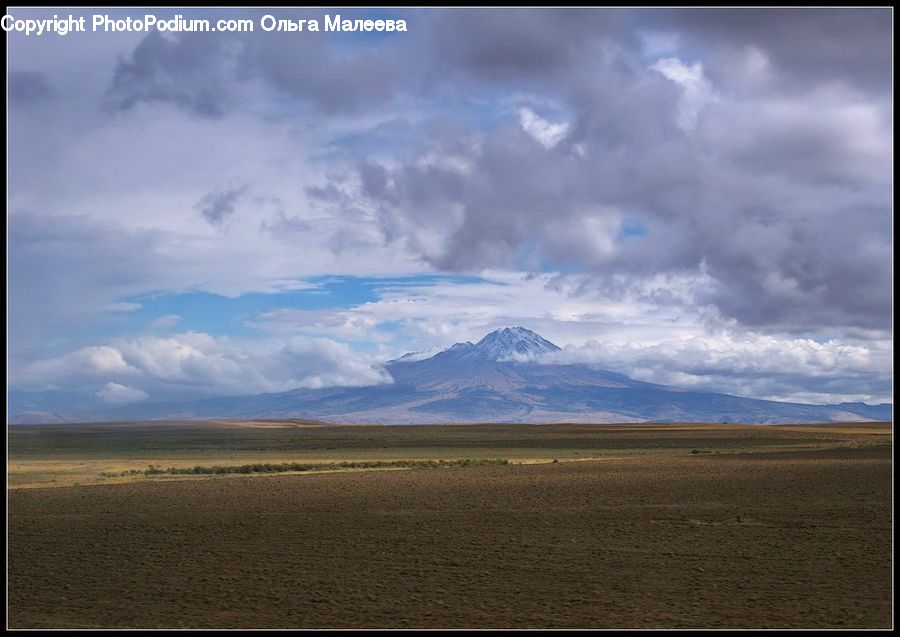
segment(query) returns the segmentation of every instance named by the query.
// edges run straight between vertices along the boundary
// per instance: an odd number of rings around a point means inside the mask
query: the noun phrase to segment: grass
[[[225,466],[196,466],[189,468],[170,467],[165,469],[150,464],[145,470],[131,469],[120,472],[101,472],[101,477],[114,477],[167,475],[209,475],[300,472],[315,472],[354,469],[384,469],[391,468],[414,469],[426,469],[509,464],[509,460],[504,458],[492,459],[466,459],[455,460],[415,460],[319,463],[298,463],[294,462],[278,463],[259,463]]]

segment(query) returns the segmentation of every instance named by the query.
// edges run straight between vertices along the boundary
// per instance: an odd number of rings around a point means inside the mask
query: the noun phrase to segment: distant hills
[[[180,403],[131,405],[99,412],[60,415],[52,412],[44,422],[168,418],[306,418],[332,422],[389,424],[489,422],[522,423],[574,422],[615,423],[644,422],[787,423],[892,420],[892,404],[843,403],[836,405],[816,405],[760,400],[718,393],[693,391],[637,381],[617,373],[599,370],[583,364],[540,364],[540,357],[561,348],[522,326],[493,331],[477,343],[459,343],[432,356],[406,355],[385,365],[395,383],[357,388],[301,389],[281,393],[207,399]],[[42,421],[40,411],[10,415],[10,423]]]

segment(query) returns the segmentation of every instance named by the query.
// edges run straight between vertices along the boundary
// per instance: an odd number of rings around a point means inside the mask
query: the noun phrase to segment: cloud
[[[259,340],[216,337],[201,332],[185,332],[164,337],[151,335],[114,339],[107,344],[88,347],[53,358],[34,361],[15,382],[16,386],[37,389],[91,387],[99,378],[107,383],[99,396],[105,400],[137,396],[136,391],[151,394],[158,399],[167,399],[204,396],[241,395],[287,391],[292,389],[374,385],[393,382],[391,377],[370,358],[355,352],[346,345],[329,339],[295,337],[282,340]]]
[[[230,109],[239,109],[254,101],[252,94],[268,94],[295,99],[325,113],[342,113],[391,100],[400,83],[407,77],[393,37],[349,55],[328,43],[329,35],[321,33],[264,32],[258,29],[249,33],[197,33],[164,35],[154,32],[143,38],[130,54],[118,61],[105,101],[112,111],[128,111],[142,104],[171,103],[201,118],[222,119]],[[316,19],[324,26],[324,17],[320,11],[270,10],[277,19]],[[365,17],[365,11],[341,10],[341,18]],[[259,20],[260,14],[254,10],[238,17]]]
[[[224,335],[254,329],[347,339],[387,354],[402,344],[421,350],[527,320],[540,332],[577,341],[662,343],[728,329],[739,352],[744,334],[869,346],[892,328],[893,251],[892,14],[888,9],[582,9],[389,10],[410,23],[409,33],[120,34],[101,38],[32,38],[9,33],[10,76],[9,265],[10,376],[40,369],[86,347],[112,347],[118,330],[135,327],[121,310],[134,299],[192,291],[222,295],[247,308],[245,324],[216,326]],[[322,274],[374,277],[445,274],[436,285],[385,286],[373,303],[307,310],[267,302],[263,311],[252,294],[280,294]],[[96,373],[83,388],[92,394],[109,381],[151,393],[172,388],[135,385],[125,372],[110,379]],[[275,18],[321,17],[322,10],[278,10]],[[280,386],[286,375],[266,372],[252,387]],[[869,391],[848,381],[856,395],[881,392],[876,378]],[[344,17],[372,17],[366,10],[341,10]],[[257,12],[235,10],[228,17],[259,17]],[[21,16],[45,17],[52,11],[35,9]]]
[[[248,186],[240,186],[216,191],[206,194],[194,207],[212,226],[222,226],[235,212],[237,203],[247,195]]]
[[[70,339],[81,327],[97,323],[110,313],[134,309],[135,301],[122,306],[122,299],[149,293],[158,294],[200,290],[233,298],[249,292],[271,294],[316,288],[303,278],[322,270],[336,274],[364,271],[371,274],[400,272],[413,267],[413,259],[371,237],[364,251],[357,249],[352,260],[336,253],[329,241],[336,228],[322,221],[308,234],[275,237],[259,228],[259,218],[248,222],[236,217],[222,231],[201,223],[212,235],[171,230],[162,221],[159,227],[132,226],[87,215],[56,214],[46,215],[22,210],[9,213],[9,313],[10,333],[17,335],[10,343],[11,367],[15,372],[25,362],[44,355],[47,344]],[[140,218],[159,219],[148,211]],[[304,242],[304,250],[298,250],[296,241]]]
[[[150,396],[144,391],[116,383],[109,382],[100,390],[95,394],[105,402],[115,405],[124,405],[144,401]]]
[[[678,115],[677,119],[679,127],[688,132],[696,127],[700,111],[706,103],[715,99],[715,95],[710,84],[704,77],[702,63],[697,62],[689,66],[677,58],[665,58],[657,61],[651,69],[659,72],[680,86],[683,94],[678,107]]]
[[[778,85],[785,90],[804,90],[815,84],[838,81],[869,91],[890,91],[892,36],[891,10],[887,7],[862,9],[848,8],[785,8],[777,9],[749,8],[722,10],[718,9],[666,10],[647,12],[642,16],[647,24],[679,34],[679,47],[686,50],[702,50],[708,52],[716,82],[731,77],[731,64],[749,45],[764,52],[778,70]],[[740,82],[741,78],[732,76],[733,81]]]
[[[375,326],[373,318],[351,310],[311,310],[291,308],[282,308],[261,313],[252,320],[249,325],[274,332],[293,332],[324,333],[341,338],[366,338]]]
[[[106,95],[106,105],[112,109],[130,110],[141,103],[172,102],[203,117],[221,118],[232,99],[230,76],[239,45],[233,38],[205,33],[191,33],[189,37],[170,37],[154,30],[143,38],[129,55],[120,59],[116,65],[112,82]]]
[[[159,317],[150,323],[150,329],[169,329],[176,326],[181,322],[182,318],[180,315],[172,314],[168,314]]]
[[[353,266],[354,274],[369,274],[389,256],[408,273],[432,269],[463,274],[483,268],[566,269],[633,274],[707,272],[719,288],[705,300],[725,315],[758,328],[805,330],[849,326],[884,327],[890,320],[890,203],[891,173],[890,29],[880,10],[559,10],[412,11],[404,14],[414,28],[411,33],[350,43],[312,33],[142,35],[115,66],[107,95],[118,114],[91,129],[95,146],[68,143],[79,152],[52,172],[41,155],[30,170],[41,178],[22,196],[31,197],[49,181],[86,183],[114,173],[128,198],[55,202],[58,210],[73,208],[110,218],[146,190],[140,209],[155,211],[153,225],[194,248],[203,231],[186,223],[180,209],[196,204],[223,244],[204,252],[208,261],[251,263],[273,247],[261,234],[296,253],[298,243],[317,274]],[[224,172],[248,187],[281,203],[267,208],[234,188],[195,190]],[[141,132],[148,165],[136,165],[115,143]],[[625,241],[612,237],[611,217],[639,222],[648,232]],[[184,268],[183,287],[225,288],[214,274]],[[566,114],[566,124],[549,123],[534,113],[545,103]],[[272,266],[296,275],[299,260],[279,251]],[[194,184],[175,200],[172,180]],[[314,17],[317,12],[283,11],[275,17]],[[230,148],[243,149],[231,162],[220,158]],[[157,174],[167,196],[145,180]],[[192,148],[217,160],[199,161]],[[294,174],[308,177],[297,189]],[[561,239],[559,228],[577,228]],[[667,57],[648,61],[649,51]]]
[[[561,343],[580,341],[602,334],[615,335],[616,339],[651,341],[655,342],[701,334],[709,326],[722,327],[723,322],[695,299],[705,294],[712,282],[707,278],[690,275],[614,276],[601,282],[592,274],[518,273],[499,270],[484,270],[477,277],[464,279],[449,276],[377,281],[372,283],[377,298],[357,305],[313,310],[286,307],[264,311],[255,316],[247,325],[277,333],[323,334],[346,340],[390,341],[405,350],[393,353],[398,355],[410,350],[425,350],[435,345],[448,346],[464,340],[478,341],[487,332],[506,326],[521,324]]]
[[[590,340],[582,346],[570,346],[542,357],[542,362],[559,364],[582,363],[624,373],[635,379],[691,389],[725,392],[757,398],[835,403],[845,401],[890,402],[892,393],[892,344],[890,340],[871,341],[864,344],[843,342],[835,339],[821,342],[810,339],[747,333],[723,333],[710,333],[653,344],[643,344],[637,341],[617,343]]]
[[[125,302],[116,302],[105,305],[103,309],[108,312],[121,312],[125,313],[129,312],[133,312],[143,307],[141,303]]]
[[[154,289],[178,289],[184,280],[180,270],[201,271],[204,265],[192,257],[190,248],[174,254],[172,259],[166,255],[174,237],[163,230],[130,230],[117,225],[73,215],[51,217],[37,214],[9,214],[10,257],[11,273],[9,284],[10,310],[9,314],[10,332],[18,335],[11,347],[11,358],[15,361],[40,356],[47,342],[66,337],[77,328],[91,323],[108,312],[125,312],[135,310],[137,303],[117,301]]]
[[[638,32],[638,37],[640,41],[643,54],[648,57],[655,59],[665,55],[671,55],[678,50],[679,33],[671,32],[648,30]]]
[[[197,332],[120,338],[31,363],[23,373],[11,377],[11,386],[35,389],[63,388],[96,392],[97,383],[113,382],[146,392],[158,400],[285,391],[300,387],[360,386],[392,382],[381,365],[410,351],[429,352],[463,341],[477,341],[489,331],[512,325],[525,325],[565,348],[542,363],[583,363],[623,373],[640,380],[704,390],[775,399],[836,403],[844,400],[889,401],[891,394],[892,339],[890,333],[876,331],[818,340],[786,334],[762,334],[709,316],[692,300],[705,283],[689,277],[652,276],[644,279],[620,278],[615,285],[599,285],[591,275],[544,274],[535,276],[494,271],[477,280],[460,281],[450,277],[420,281],[386,280],[375,288],[377,298],[348,308],[309,310],[282,308],[260,312],[249,325],[270,332],[272,336],[258,339],[219,337]],[[370,344],[363,354],[335,339]]]
[[[524,107],[519,110],[520,124],[525,131],[547,148],[551,148],[564,138],[569,128],[568,123],[554,124],[545,120],[540,117],[527,107]]]
[[[706,273],[716,284],[704,300],[725,316],[758,328],[804,330],[849,326],[884,327],[891,322],[890,212],[891,162],[889,101],[845,88],[815,86],[806,91],[772,93],[768,87],[752,96],[721,93],[706,79],[700,61],[687,66],[674,58],[661,66],[677,83],[649,67],[631,66],[628,52],[593,71],[595,81],[579,85],[569,105],[576,112],[569,133],[552,148],[535,145],[521,128],[501,124],[486,131],[467,130],[477,142],[460,145],[461,134],[433,132],[418,156],[404,162],[361,163],[358,172],[362,199],[377,208],[386,239],[419,253],[429,265],[446,272],[471,272],[483,268],[575,268],[595,273],[600,280],[612,273]],[[627,239],[612,232],[615,219],[637,221],[647,232]],[[451,150],[468,169],[463,172],[433,161],[424,166],[420,158],[447,155]]]
[[[28,365],[21,376],[15,379],[19,383],[38,387],[53,388],[58,380],[74,376],[89,379],[112,376],[123,377],[132,377],[140,371],[128,363],[118,349],[105,345],[87,347],[54,358],[37,360]]]
[[[19,105],[33,106],[49,99],[54,95],[43,73],[31,71],[9,71],[7,76],[8,98],[12,104]]]
[[[870,332],[818,340],[784,333],[761,333],[711,315],[694,300],[711,282],[691,277],[654,276],[641,279],[622,277],[603,286],[591,275],[546,274],[531,276],[485,271],[479,280],[462,282],[449,279],[415,283],[392,282],[376,288],[378,299],[349,308],[326,310],[277,309],[259,314],[252,325],[277,333],[326,334],[336,338],[379,342],[382,361],[413,351],[432,351],[465,341],[477,341],[489,331],[513,325],[527,326],[565,349],[541,359],[546,364],[588,364],[650,382],[763,398],[831,403],[847,400],[890,401],[892,344],[890,332]]]

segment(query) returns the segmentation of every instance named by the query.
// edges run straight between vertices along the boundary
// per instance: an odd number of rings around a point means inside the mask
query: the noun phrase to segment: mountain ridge
[[[362,424],[393,424],[491,422],[518,423],[572,422],[618,423],[651,422],[781,423],[892,420],[892,405],[868,405],[864,403],[843,403],[839,405],[814,405],[763,400],[710,392],[701,392],[634,380],[623,374],[596,369],[584,364],[541,364],[541,357],[561,348],[525,327],[506,327],[490,333],[476,343],[461,342],[422,359],[423,353],[410,353],[384,364],[394,383],[371,386],[292,390],[279,393],[224,397],[153,405],[144,403],[84,414],[78,418],[104,420],[155,418],[302,418]]]

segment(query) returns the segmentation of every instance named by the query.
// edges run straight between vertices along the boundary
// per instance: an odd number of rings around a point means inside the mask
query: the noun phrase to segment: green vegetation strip
[[[233,466],[197,466],[190,468],[181,468],[171,467],[166,469],[152,465],[143,470],[135,469],[118,472],[102,472],[101,477],[171,475],[243,474],[323,471],[350,469],[366,469],[393,468],[422,469],[511,464],[507,459],[461,459],[459,460],[414,460],[320,463],[258,463]]]

